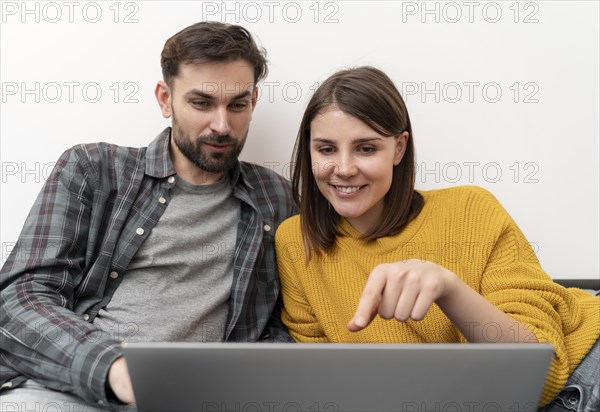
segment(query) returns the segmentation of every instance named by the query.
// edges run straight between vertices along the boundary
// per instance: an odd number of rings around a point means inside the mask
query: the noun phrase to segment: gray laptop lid
[[[369,411],[434,412],[513,412],[536,411],[553,351],[549,344],[270,344],[232,343],[127,343],[123,349],[128,365],[139,411],[250,412],[300,411],[319,412],[364,412]]]

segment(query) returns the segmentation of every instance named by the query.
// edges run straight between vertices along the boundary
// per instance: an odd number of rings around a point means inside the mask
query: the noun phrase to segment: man
[[[164,81],[157,82],[155,94],[164,118],[172,117],[172,128],[167,128],[146,148],[128,148],[103,143],[78,145],[63,153],[28,216],[19,239],[0,273],[0,377],[2,410],[37,407],[31,402],[82,403],[72,410],[113,407],[134,402],[130,379],[119,345],[123,341],[292,341],[280,321],[279,286],[272,240],[278,224],[295,212],[287,181],[266,168],[238,161],[257,100],[257,83],[268,73],[264,52],[258,49],[251,35],[241,26],[202,22],[186,28],[166,41],[161,60]]]

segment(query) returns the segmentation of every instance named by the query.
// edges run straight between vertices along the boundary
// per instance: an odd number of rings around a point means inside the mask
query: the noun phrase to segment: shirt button
[[[161,196],[162,197],[159,197],[158,201],[160,202],[158,203],[164,204],[166,203],[166,199],[165,198]]]
[[[136,232],[139,235],[143,235],[144,233],[144,229],[142,228],[138,228],[137,227]]]
[[[89,314],[88,315],[87,313],[83,315],[83,319],[86,321],[88,321],[90,317]]]
[[[568,399],[568,403],[572,405],[576,405],[579,400],[577,395],[571,395]]]
[[[263,231],[269,232],[271,230],[271,226],[267,224],[265,225],[264,225],[263,229],[265,230]]]
[[[117,277],[119,276],[118,272],[114,271],[110,273],[110,277],[113,279],[119,278]]]
[[[100,405],[104,405],[104,401],[102,400],[98,400],[98,404]]]
[[[168,178],[168,182],[170,183],[174,183],[175,179],[173,176],[171,176]]]

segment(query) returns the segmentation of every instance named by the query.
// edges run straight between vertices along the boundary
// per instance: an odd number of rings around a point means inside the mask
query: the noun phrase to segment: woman
[[[411,124],[404,102],[392,81],[381,71],[369,66],[335,73],[317,89],[304,114],[294,152],[293,191],[301,214],[282,223],[276,234],[276,246],[284,306],[282,318],[294,338],[301,342],[378,342],[401,343],[441,342],[550,342],[556,350],[540,404],[547,405],[562,391],[561,395],[548,408],[571,404],[576,395],[582,411],[600,410],[598,390],[600,351],[600,299],[579,289],[566,289],[554,283],[542,269],[526,238],[504,209],[490,193],[475,186],[418,192],[414,190],[415,170]],[[581,374],[587,382],[577,380]]]

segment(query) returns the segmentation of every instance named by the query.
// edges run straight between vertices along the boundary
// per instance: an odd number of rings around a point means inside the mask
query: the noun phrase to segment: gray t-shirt
[[[194,341],[211,342],[222,341],[228,312],[228,304],[233,276],[233,264],[236,242],[236,233],[240,212],[240,201],[233,197],[233,187],[228,174],[213,185],[193,185],[180,178],[171,191],[172,196],[168,206],[159,221],[132,260],[120,284],[110,302],[95,318],[94,324],[119,341],[138,342],[163,341]]]

